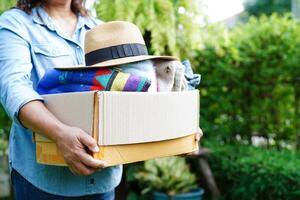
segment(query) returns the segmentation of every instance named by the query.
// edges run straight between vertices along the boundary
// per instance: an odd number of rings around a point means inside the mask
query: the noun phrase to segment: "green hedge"
[[[223,145],[216,143],[210,143],[206,142],[205,146],[209,147],[212,152],[209,157],[209,162],[223,195],[224,199],[237,200],[243,199],[244,200],[271,200],[278,199],[293,200],[300,199],[300,154],[293,153],[289,151],[281,151],[266,149],[243,145]]]
[[[207,136],[218,137],[224,141],[231,140],[238,134],[243,138],[251,141],[251,135],[258,135],[277,140],[286,140],[295,141],[300,129],[300,33],[300,24],[289,15],[281,16],[273,15],[269,17],[263,16],[259,18],[250,18],[249,22],[238,26],[230,30],[225,30],[214,32],[211,37],[206,39],[206,43],[203,49],[197,52],[197,60],[194,64],[196,72],[201,73],[203,78],[200,87],[201,93],[201,126],[204,130]],[[218,33],[219,37],[215,37]]]
[[[14,6],[15,6],[16,2],[16,0],[1,0],[0,9],[0,14],[1,14],[8,9]]]
[[[245,3],[245,10],[247,14],[252,15],[258,16],[262,14],[265,14],[270,15],[275,12],[277,13],[281,13],[290,12],[292,4],[292,0],[246,0]]]
[[[300,199],[300,154],[292,151],[260,148],[247,145],[235,144],[224,144],[211,140],[203,140],[204,142],[203,146],[209,148],[211,153],[209,155],[208,160],[214,176],[221,192],[221,200],[296,200]],[[142,168],[142,163],[125,165],[126,170],[126,178],[128,185],[127,190],[129,194],[127,200],[146,199],[152,199],[148,196],[143,196],[139,193],[142,190],[135,179],[133,178],[134,174]],[[197,163],[195,159],[190,159],[189,161],[192,167],[192,170],[199,170]],[[205,183],[205,180],[202,180],[203,176],[198,172],[199,183]],[[206,194],[209,199],[209,193],[207,190]],[[205,184],[200,186],[205,188]]]
[[[0,155],[7,150],[8,143],[9,132],[11,124],[11,120],[9,119],[2,106],[0,104]]]

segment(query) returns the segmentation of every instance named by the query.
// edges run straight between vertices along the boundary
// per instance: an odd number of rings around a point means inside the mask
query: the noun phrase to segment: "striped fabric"
[[[92,69],[88,69],[74,70],[70,70],[52,69],[48,70],[38,84],[37,90],[39,94],[52,94],[57,93],[76,92],[96,90],[117,91],[125,91],[146,92],[151,84],[151,80],[147,79],[147,78],[118,71],[111,68],[100,68]]]

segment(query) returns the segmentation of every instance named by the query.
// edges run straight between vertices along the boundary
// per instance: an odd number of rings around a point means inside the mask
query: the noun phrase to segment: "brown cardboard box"
[[[196,89],[195,91],[158,93],[112,92],[95,91],[89,92],[57,94],[53,95],[44,95],[45,104],[54,115],[63,122],[69,125],[79,127],[92,136],[98,141],[100,152],[93,155],[93,157],[107,161],[109,166],[146,160],[161,157],[188,153],[198,149],[198,144],[195,139],[195,133],[197,132],[199,121],[199,93]],[[36,133],[36,152],[37,162],[52,165],[66,165],[62,156],[53,142],[42,136]]]

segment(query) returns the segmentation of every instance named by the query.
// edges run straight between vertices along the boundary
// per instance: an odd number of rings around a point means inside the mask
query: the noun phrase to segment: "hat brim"
[[[95,65],[87,66],[82,65],[68,66],[58,66],[54,68],[59,69],[83,69],[90,68],[107,67],[119,65],[126,64],[134,62],[142,61],[147,60],[157,59],[168,60],[178,60],[178,58],[171,56],[156,56],[148,55],[145,55],[141,56],[137,56],[120,58],[106,61],[94,64]]]

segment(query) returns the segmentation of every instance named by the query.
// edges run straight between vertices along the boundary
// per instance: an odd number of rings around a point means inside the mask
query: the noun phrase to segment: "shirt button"
[[[78,49],[81,47],[79,46],[75,47]]]

